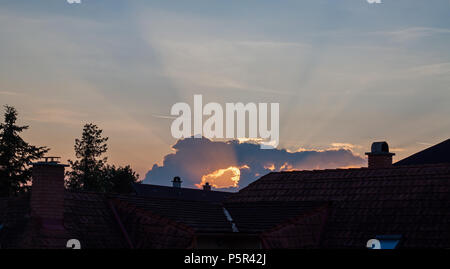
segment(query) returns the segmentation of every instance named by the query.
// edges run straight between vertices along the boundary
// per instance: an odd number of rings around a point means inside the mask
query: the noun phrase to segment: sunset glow
[[[207,181],[213,188],[223,188],[238,187],[239,182],[241,173],[239,169],[246,169],[250,168],[246,165],[239,167],[231,166],[227,168],[217,170],[209,174],[202,176],[201,183],[199,184],[195,184],[198,188],[202,188],[202,187]]]
[[[264,168],[265,169],[269,169],[267,170],[274,171],[275,170],[275,166],[272,162],[272,164],[265,165]]]
[[[123,166],[130,165],[144,184],[169,185],[174,175],[183,178],[183,187],[194,188],[201,183],[202,177],[224,168],[229,178],[238,176],[229,167],[251,166],[239,175],[239,189],[269,172],[344,167],[359,167],[367,165],[365,154],[373,141],[389,141],[395,162],[448,138],[450,124],[446,124],[449,112],[450,30],[449,1],[392,1],[372,6],[366,1],[288,1],[284,4],[274,1],[256,5],[251,1],[86,1],[73,5],[66,0],[54,1],[28,1],[4,0],[1,5],[0,20],[5,27],[0,27],[0,105],[13,105],[19,112],[18,124],[31,126],[23,135],[30,144],[50,147],[49,155],[60,156],[63,162],[76,158],[73,147],[85,123],[95,123],[109,139],[107,156],[109,165]],[[226,105],[257,103],[257,115],[264,115],[258,105],[279,103],[279,145],[262,152],[255,147],[272,140],[270,135],[261,135],[259,121],[250,121],[246,110],[245,133],[237,132],[238,116],[233,124],[227,121]],[[172,124],[183,112],[173,116],[170,109],[179,102],[189,106],[192,121],[190,134],[201,135],[206,129],[223,133],[223,138],[188,140],[172,136]],[[268,106],[264,129],[272,129],[271,119],[272,111]],[[222,115],[212,113],[216,103],[222,108]],[[195,95],[201,95],[202,106],[195,106]],[[253,124],[259,128],[256,136],[250,134]],[[230,178],[225,186],[235,185]],[[234,125],[233,133],[226,125]],[[404,133],[417,129],[426,131]]]
[[[282,171],[291,171],[293,170],[293,166],[290,164],[286,162],[287,163],[285,163],[281,166],[279,170]]]

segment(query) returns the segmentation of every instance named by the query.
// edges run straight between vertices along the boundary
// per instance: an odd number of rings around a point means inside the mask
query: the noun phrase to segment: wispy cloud
[[[167,115],[161,115],[153,114],[152,116],[156,118],[165,119],[175,119],[178,117]]]
[[[69,125],[75,126],[79,126],[90,116],[86,113],[77,112],[62,108],[44,108],[38,110],[33,113],[34,114],[26,119],[36,122],[51,123]]]
[[[427,146],[433,146],[434,144],[433,143],[421,142],[416,142],[417,144]]]
[[[27,94],[19,92],[4,91],[0,91],[0,95],[15,96],[27,96]]]
[[[350,150],[354,149],[358,149],[362,148],[362,146],[349,143],[345,143],[336,142],[332,143],[331,144],[332,148],[343,149],[350,149]]]
[[[382,35],[396,42],[406,42],[413,41],[434,35],[441,34],[446,34],[446,35],[450,34],[450,29],[442,28],[420,27],[410,27],[406,28],[392,31],[383,31],[375,32],[372,34]]]
[[[440,63],[421,65],[410,68],[408,73],[420,76],[428,76],[435,77],[437,76],[443,78],[450,79],[450,62],[442,62],[444,63]]]

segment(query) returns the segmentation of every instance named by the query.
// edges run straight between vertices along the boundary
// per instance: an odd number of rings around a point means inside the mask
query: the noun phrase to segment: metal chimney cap
[[[40,157],[40,161],[30,163],[33,165],[49,165],[64,166],[66,167],[70,165],[61,164],[60,161],[61,157],[50,156],[46,156],[41,158]]]
[[[181,183],[182,182],[180,177],[177,176],[173,178],[172,182],[179,183]]]
[[[207,191],[211,191],[212,187],[207,181],[203,186],[203,190]]]
[[[396,154],[394,153],[390,153],[389,150],[389,146],[387,142],[383,141],[381,142],[376,142],[372,143],[371,150],[372,151],[365,154],[368,155],[390,155],[392,156]]]

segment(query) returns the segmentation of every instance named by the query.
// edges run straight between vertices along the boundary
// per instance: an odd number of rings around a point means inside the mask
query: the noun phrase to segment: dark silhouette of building
[[[392,155],[386,142],[378,142],[373,144],[369,157],[369,168],[281,172],[272,172],[262,177],[237,193],[232,194],[210,190],[208,186],[203,190],[182,189],[180,177],[176,181],[176,186],[168,187],[134,184],[135,192],[127,195],[69,191],[64,189],[64,166],[53,160],[36,163],[33,169],[33,184],[30,196],[0,199],[0,243],[2,248],[65,248],[68,239],[78,239],[82,248],[290,248],[365,248],[372,238],[383,242],[383,246],[406,248],[450,248],[450,163],[432,164],[392,165]]]
[[[217,191],[204,191],[207,190],[211,190],[211,186],[205,184],[203,191],[199,189],[183,188],[177,184],[172,187],[166,186],[133,183],[132,186],[134,191],[137,195],[142,196],[156,198],[165,198],[185,200],[203,201],[218,202],[222,202],[229,198],[233,193],[229,192]]]
[[[395,166],[406,165],[414,165],[431,164],[450,163],[450,139],[442,142],[410,156],[394,164]]]

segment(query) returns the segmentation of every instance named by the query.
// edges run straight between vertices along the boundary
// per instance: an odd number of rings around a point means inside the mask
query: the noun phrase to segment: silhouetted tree
[[[130,193],[131,189],[131,183],[137,182],[139,176],[132,170],[130,166],[121,167],[111,166],[106,164],[107,158],[102,156],[108,149],[106,143],[109,137],[102,137],[102,130],[93,124],[85,124],[81,139],[76,139],[74,149],[78,160],[72,161],[68,161],[72,169],[66,173],[67,177],[66,186],[70,189],[103,192]]]
[[[108,165],[105,169],[105,176],[107,180],[110,184],[108,191],[116,193],[129,193],[133,191],[131,183],[137,183],[139,176],[136,172],[132,170],[130,166],[128,165],[124,167],[118,167],[116,168],[113,164],[112,166]]]
[[[81,139],[76,139],[74,148],[77,160],[74,161],[68,160],[72,170],[67,172],[67,178],[66,185],[69,189],[95,191],[106,191],[108,187],[108,183],[103,175],[103,171],[107,158],[102,156],[107,150],[107,143],[108,137],[102,137],[102,130],[98,128],[95,124],[90,123],[85,125],[84,126]]]
[[[11,106],[5,106],[4,123],[0,123],[0,196],[13,196],[28,190],[31,179],[31,169],[30,165],[32,161],[42,158],[49,149],[45,147],[38,147],[30,145],[21,138],[19,134],[30,127],[28,126],[20,126],[16,125],[17,118],[18,114],[15,108]]]

